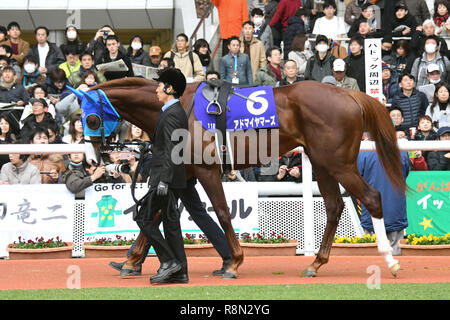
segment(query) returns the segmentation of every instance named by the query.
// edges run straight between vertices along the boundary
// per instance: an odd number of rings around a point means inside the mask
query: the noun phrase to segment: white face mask
[[[328,49],[328,45],[324,44],[318,44],[316,47],[317,51],[321,53],[323,53],[327,51]]]
[[[77,32],[73,30],[69,30],[66,35],[68,36],[66,37],[70,40],[72,40],[76,39],[77,35]]]
[[[29,74],[31,74],[35,72],[36,68],[37,67],[33,64],[27,63],[29,64],[25,64],[24,66],[24,70]]]
[[[432,54],[433,53],[436,51],[436,45],[432,43],[429,43],[425,45],[425,49],[426,53]]]
[[[431,84],[436,84],[440,82],[441,80],[440,79],[434,80],[436,79],[431,79],[429,80]]]
[[[261,17],[255,17],[253,21],[255,25],[259,26],[260,25],[262,24],[264,19]]]
[[[133,50],[138,50],[142,48],[142,44],[138,42],[133,42],[132,41],[131,46]]]

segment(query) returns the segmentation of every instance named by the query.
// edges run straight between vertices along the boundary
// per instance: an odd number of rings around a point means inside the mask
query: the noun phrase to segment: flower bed
[[[363,236],[345,237],[335,237],[330,254],[334,256],[371,256],[378,255],[378,250],[375,235],[364,234]]]
[[[241,247],[244,252],[244,256],[296,256],[296,250],[298,245],[298,241],[286,238],[283,233],[277,234],[274,232],[267,238],[264,233],[262,234],[257,233],[252,235],[253,236],[248,235],[243,238],[240,243]]]
[[[116,234],[116,238],[113,240],[109,238],[105,238],[95,239],[92,241],[85,242],[83,246],[85,253],[85,258],[116,258],[125,258],[128,251],[132,244],[134,243],[135,239],[127,239]]]
[[[400,241],[399,246],[402,251],[402,256],[450,256],[450,233],[440,237],[431,235],[418,237],[414,234],[408,235],[407,238]]]
[[[42,237],[31,240],[32,239],[22,241],[22,239],[19,235],[19,242],[15,242],[8,245],[7,250],[9,253],[9,259],[13,260],[30,259],[58,259],[65,258],[67,259],[72,258],[73,242],[66,242],[62,241],[59,237],[53,238],[46,240]]]

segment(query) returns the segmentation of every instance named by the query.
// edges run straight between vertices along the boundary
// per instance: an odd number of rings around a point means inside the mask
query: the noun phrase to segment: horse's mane
[[[126,78],[118,79],[108,81],[97,85],[89,89],[92,90],[98,89],[113,88],[118,88],[125,87],[123,88],[140,87],[150,85],[155,85],[158,83],[153,80],[150,80],[145,78],[139,77],[130,77]]]

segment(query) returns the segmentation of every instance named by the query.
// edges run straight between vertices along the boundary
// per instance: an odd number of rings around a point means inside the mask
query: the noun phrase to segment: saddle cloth
[[[279,127],[273,92],[273,88],[268,86],[263,86],[259,87],[231,88],[231,91],[240,95],[232,94],[228,95],[227,106],[220,105],[224,113],[227,107],[226,116],[226,127],[227,131],[234,131],[251,129],[274,128]],[[197,119],[207,131],[216,133],[216,115],[206,113],[212,97],[207,90],[203,90],[208,84],[204,82],[199,85],[196,91],[194,101],[194,112]]]

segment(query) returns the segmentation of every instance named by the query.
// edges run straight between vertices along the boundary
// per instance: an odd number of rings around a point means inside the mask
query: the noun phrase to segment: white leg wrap
[[[383,254],[391,254],[392,252],[392,248],[386,234],[385,226],[383,218],[379,219],[372,217],[371,217],[375,233],[377,239],[378,247],[378,251]]]

